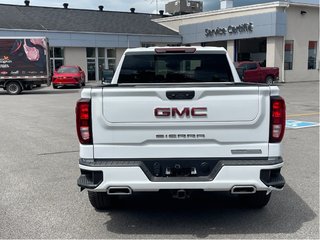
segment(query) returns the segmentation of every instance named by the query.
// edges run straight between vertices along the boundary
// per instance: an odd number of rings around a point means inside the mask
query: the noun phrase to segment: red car
[[[279,80],[279,68],[275,67],[261,67],[259,63],[258,62],[246,61],[242,61],[244,62],[239,62],[235,63],[239,76],[243,82],[252,82],[265,83],[270,85]]]
[[[86,85],[85,84],[85,74],[83,70],[78,66],[62,66],[56,70],[52,78],[52,84],[54,89],[64,86],[75,86],[79,88]]]

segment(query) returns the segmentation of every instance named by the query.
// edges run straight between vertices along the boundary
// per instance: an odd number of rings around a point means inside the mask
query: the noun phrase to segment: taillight
[[[269,142],[272,143],[280,143],[284,135],[285,130],[286,116],[286,108],[284,99],[279,96],[274,96],[276,97],[271,97],[271,107],[270,105],[271,110],[270,129],[270,133]]]
[[[90,99],[81,99],[77,102],[76,109],[76,121],[78,138],[81,144],[92,144],[92,139],[91,118],[91,103]]]

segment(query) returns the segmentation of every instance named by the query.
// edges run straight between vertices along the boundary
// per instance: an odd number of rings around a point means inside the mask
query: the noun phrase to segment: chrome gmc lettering
[[[183,117],[206,117],[207,115],[207,108],[205,107],[196,107],[190,108],[186,107],[180,110],[179,109],[175,107],[171,108],[160,108],[160,107],[154,109],[154,115],[157,117],[175,117],[179,116],[180,118]]]

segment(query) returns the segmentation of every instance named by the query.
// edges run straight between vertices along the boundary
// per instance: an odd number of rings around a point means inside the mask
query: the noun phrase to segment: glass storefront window
[[[316,69],[317,65],[316,67],[317,51],[317,41],[309,41],[308,48],[308,69]]]
[[[96,48],[88,48],[86,49],[87,55],[88,78],[88,80],[102,80],[103,74],[103,70],[106,69],[115,69],[116,59],[116,49]]]
[[[95,81],[96,79],[96,65],[97,67],[96,60],[96,48],[86,48],[87,62],[87,76],[89,81]]]
[[[100,57],[98,61],[99,71],[99,78],[101,81],[102,77],[103,71],[105,68],[105,59],[103,58],[100,59]]]
[[[116,50],[114,49],[107,49],[107,57],[110,58],[115,58],[116,56]]]
[[[107,49],[107,61],[108,69],[114,69],[115,71],[116,59],[116,49]]]
[[[293,57],[294,45],[294,41],[292,40],[289,40],[285,41],[285,48],[284,65],[284,69],[287,70],[292,70],[293,68]]]
[[[86,48],[87,59],[88,58],[94,58],[96,56],[95,52],[95,48]]]
[[[116,63],[115,59],[108,59],[108,65],[109,69],[111,69],[115,70],[115,69],[116,65],[115,67]]]
[[[105,49],[103,48],[98,48],[98,57],[100,58],[104,58],[105,56]]]
[[[101,80],[103,76],[103,71],[106,67],[105,65],[106,59],[105,57],[106,53],[106,49],[104,48],[98,48],[98,72],[99,74],[98,79]]]
[[[96,68],[95,59],[88,59],[87,62],[88,79],[89,81],[92,80],[96,80]]]
[[[64,61],[63,60],[55,59],[54,63],[55,65],[55,69],[57,69],[64,64]]]
[[[63,57],[64,53],[63,48],[56,48],[55,46],[54,51],[54,57],[57,58],[63,58],[64,56]]]
[[[245,61],[253,61],[258,62],[265,66],[266,62],[266,58],[267,54],[266,48],[267,44],[267,38],[252,38],[250,39],[245,39],[235,40],[235,60],[236,62]],[[210,44],[206,44],[206,46],[216,46],[223,47],[227,49],[227,41],[220,41],[215,44],[216,42]]]
[[[64,48],[62,47],[51,47],[50,50],[50,57],[51,69],[51,73],[52,73],[61,66],[64,65]]]

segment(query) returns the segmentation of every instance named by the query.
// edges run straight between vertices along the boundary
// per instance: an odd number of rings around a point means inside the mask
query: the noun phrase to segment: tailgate
[[[267,156],[268,152],[270,87],[254,86],[231,86],[204,87],[148,88],[139,87],[131,88],[122,87],[114,88],[104,88],[93,94],[93,129],[94,153],[96,158],[135,158],[198,157],[205,157],[234,156],[238,153],[244,155],[250,155]]]
[[[222,123],[239,122],[252,122],[258,117],[261,110],[260,106],[259,91],[258,87],[243,88],[238,88],[207,88],[191,90],[182,88],[173,90],[163,89],[143,89],[121,90],[105,91],[102,98],[103,103],[102,114],[107,124],[121,124],[125,125],[131,123],[164,123],[168,125],[171,123],[193,123],[197,126],[196,122],[213,123],[218,122]],[[168,99],[180,94],[180,97],[194,95],[193,99]],[[192,111],[196,113],[192,117]]]

